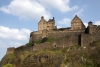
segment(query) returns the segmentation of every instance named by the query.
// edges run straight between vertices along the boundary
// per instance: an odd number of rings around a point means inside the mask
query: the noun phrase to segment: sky
[[[0,61],[6,53],[7,49],[7,48],[12,47],[18,47],[22,45],[24,45],[29,42],[29,37],[31,32],[33,31],[37,31],[38,29],[38,23],[40,20],[42,15],[43,17],[44,15],[45,20],[49,21],[48,20],[53,18],[54,16],[55,20],[55,24],[57,27],[58,28],[62,28],[69,27],[71,26],[71,22],[75,15],[79,15],[78,16],[83,22],[87,27],[89,21],[91,21],[96,25],[100,25],[100,0],[0,0]]]

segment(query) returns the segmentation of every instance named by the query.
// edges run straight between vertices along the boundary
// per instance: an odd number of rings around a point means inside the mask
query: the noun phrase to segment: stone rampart
[[[6,54],[13,54],[15,49],[14,47],[9,47],[11,48],[7,48],[7,50]]]
[[[74,45],[80,45],[79,40],[79,34],[70,34],[69,36],[58,38],[60,39],[52,42],[45,42],[40,44],[36,44],[35,42],[34,47],[35,48],[33,48],[35,52],[35,50],[48,49],[58,48],[62,48]]]
[[[94,34],[81,34],[81,45],[82,47],[86,47],[91,43],[100,39],[100,35],[99,37],[100,34],[98,33]]]
[[[31,46],[27,47],[29,46],[19,46],[21,47],[17,47],[14,52],[15,54],[19,52],[28,51],[32,51],[33,47]]]
[[[85,30],[71,30],[59,31],[55,30],[57,31],[45,31],[33,32],[32,37],[31,36],[29,42],[31,42],[35,40],[36,41],[40,40],[45,37],[50,38],[56,38],[63,37],[67,36],[71,34],[79,34],[84,33]]]

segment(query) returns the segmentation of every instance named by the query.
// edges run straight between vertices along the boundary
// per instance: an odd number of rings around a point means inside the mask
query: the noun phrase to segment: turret
[[[44,19],[43,15],[42,17],[41,15],[41,19]]]
[[[88,23],[89,28],[90,27],[93,25],[91,21]]]

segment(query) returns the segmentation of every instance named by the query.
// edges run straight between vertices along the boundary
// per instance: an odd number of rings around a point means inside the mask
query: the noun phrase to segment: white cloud
[[[56,9],[64,13],[65,12],[71,11],[77,9],[79,7],[75,5],[76,6],[70,7],[69,4],[70,0],[52,0],[54,1],[50,0],[39,0],[45,7],[49,8],[53,9],[51,8]]]
[[[67,18],[65,18],[57,22],[60,24],[67,25],[71,24],[71,19]]]
[[[30,33],[31,31],[27,29],[24,28],[19,30],[20,29],[11,29],[7,27],[1,26],[0,27],[0,46],[3,47],[18,47],[19,45],[23,45],[23,42],[25,45],[25,42],[28,42]]]
[[[22,43],[18,42],[10,42],[10,44],[9,42],[10,46],[18,47],[24,45]]]
[[[46,19],[49,19],[51,16],[50,12],[45,9],[46,8],[42,6],[44,5],[42,5],[36,1],[34,0],[12,0],[10,4],[6,6],[2,6],[0,9],[2,11],[6,13],[11,14],[17,16],[19,16],[19,18],[26,18],[24,19],[29,18],[27,19],[32,18],[36,18],[34,19],[39,18],[42,16],[45,16]]]
[[[3,38],[8,39],[21,40],[26,40],[27,39],[27,35],[29,35],[31,31],[27,29],[20,29],[22,30],[15,29],[11,29],[7,27],[1,26],[0,27],[0,37]]]
[[[61,26],[57,26],[57,28],[63,28]]]
[[[88,23],[84,22],[84,24],[87,28],[88,24]]]
[[[82,15],[84,14],[82,14],[84,11],[84,9],[80,9],[79,11],[74,14],[75,15],[79,15],[77,16]]]
[[[63,19],[58,21],[57,24],[58,22],[58,28],[65,27],[71,27],[71,19],[67,18],[63,18]]]
[[[100,25],[100,21],[96,21],[95,24],[96,25]]]

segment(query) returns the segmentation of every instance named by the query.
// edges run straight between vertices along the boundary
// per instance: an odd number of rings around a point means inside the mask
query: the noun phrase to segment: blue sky
[[[17,47],[26,44],[29,40],[29,35],[31,31],[36,31],[38,29],[38,25],[37,25],[42,15],[47,20],[48,20],[53,17],[55,17],[55,21],[58,28],[63,27],[70,27],[71,21],[74,17],[76,15],[78,15],[87,27],[88,22],[91,21],[96,25],[100,25],[100,0],[0,0],[0,61],[2,58],[6,53],[7,48],[10,47]]]

